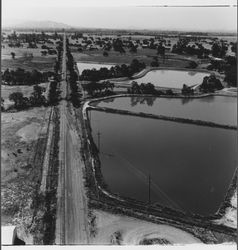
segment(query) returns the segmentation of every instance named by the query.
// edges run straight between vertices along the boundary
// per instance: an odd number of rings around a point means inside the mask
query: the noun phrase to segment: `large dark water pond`
[[[237,97],[213,96],[200,98],[194,99],[173,98],[141,97],[126,97],[112,98],[99,102],[100,103],[94,102],[100,107],[104,107],[131,111],[136,112],[141,112],[159,115],[171,116],[209,121],[221,124],[233,125],[237,125]]]
[[[100,141],[100,150],[101,170],[105,181],[112,192],[128,197],[143,201],[148,201],[148,176],[151,175],[151,199],[153,203],[158,203],[179,209],[206,215],[216,212],[225,196],[236,167],[236,154],[237,150],[236,131],[216,128],[205,127],[151,119],[107,113],[96,111],[91,111],[89,115],[91,122],[93,139],[97,145]],[[100,140],[98,140],[98,132],[100,132]]]

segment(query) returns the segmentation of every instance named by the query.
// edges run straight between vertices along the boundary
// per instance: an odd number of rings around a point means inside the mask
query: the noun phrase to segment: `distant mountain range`
[[[20,29],[68,29],[73,28],[72,26],[62,23],[51,21],[28,21],[20,22],[14,21],[10,23],[8,22],[3,23],[3,27],[6,28],[10,28],[15,29],[13,28]]]
[[[58,22],[50,21],[36,21],[24,20],[26,21],[20,20],[2,20],[2,25],[3,29],[9,29],[14,30],[12,29],[21,30],[54,30],[68,29],[75,30],[81,30],[86,32],[88,30],[92,30],[100,32],[106,31],[109,32],[109,31],[114,32],[126,32],[124,31],[131,32],[129,31],[135,32],[152,33],[150,32],[158,33],[156,32],[171,33],[175,33],[175,34],[183,32],[188,33],[192,33],[197,34],[201,33],[208,34],[212,34],[220,35],[221,33],[224,35],[236,35],[236,32],[222,31],[200,31],[178,30],[177,31],[173,30],[167,30],[145,29],[140,29],[136,27],[129,26],[122,29],[122,28],[113,29],[111,28],[95,28],[85,27],[71,26],[67,24]]]

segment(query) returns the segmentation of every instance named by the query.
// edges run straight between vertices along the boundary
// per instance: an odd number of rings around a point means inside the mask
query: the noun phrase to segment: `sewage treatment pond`
[[[119,194],[124,197],[128,197],[147,202],[148,200],[148,176],[151,175],[151,199],[153,203],[157,203],[179,209],[205,215],[211,214],[216,212],[221,204],[225,196],[236,167],[236,154],[237,148],[236,131],[232,130],[193,125],[167,121],[107,113],[98,111],[90,111],[89,114],[94,142],[100,149],[99,155],[101,163],[101,169],[104,180],[111,192]],[[100,140],[98,140],[98,132],[100,132]]]

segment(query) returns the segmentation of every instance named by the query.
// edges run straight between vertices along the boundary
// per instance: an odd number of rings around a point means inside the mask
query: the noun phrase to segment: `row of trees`
[[[53,105],[53,106],[58,104],[60,95],[60,92],[58,88],[58,82],[55,80],[51,81],[50,83],[48,97],[48,103],[49,105]]]
[[[12,42],[25,43],[34,43],[34,44],[38,43],[42,41],[45,42],[49,42],[50,40],[48,39],[54,39],[52,40],[60,39],[60,35],[56,32],[55,32],[51,34],[46,34],[45,32],[37,33],[16,33],[14,30],[14,32],[8,35],[7,38],[8,40]]]
[[[80,102],[81,94],[79,90],[78,83],[78,75],[76,71],[75,70],[74,60],[69,48],[69,42],[67,38],[66,45],[67,65],[67,70],[69,74],[69,78],[68,80],[70,84],[71,92],[70,98],[73,105],[76,108],[80,106]]]
[[[87,92],[88,94],[89,95],[93,97],[105,96],[112,95],[114,94],[113,90],[114,88],[114,84],[109,81],[99,82],[92,81],[92,82],[86,84],[82,84],[83,90]]]
[[[57,54],[57,58],[54,66],[54,70],[56,74],[59,74],[60,68],[60,64],[62,57],[63,45],[62,41],[60,41],[56,44],[58,44],[56,48]]]
[[[175,95],[171,89],[169,89],[164,92],[160,90],[156,90],[154,85],[150,83],[143,83],[139,84],[135,81],[132,81],[131,85],[132,86],[128,88],[128,93],[133,94],[143,94],[162,95]],[[223,88],[223,85],[222,85],[220,80],[216,78],[215,74],[211,74],[208,78],[208,76],[204,77],[202,84],[199,86],[199,90],[205,93],[210,92],[214,92],[215,90],[219,90]],[[184,83],[181,92],[184,95],[193,95],[194,93],[194,89],[189,86],[185,85]]]
[[[48,96],[48,104],[53,106],[58,104],[60,97],[60,91],[58,87],[59,78],[60,78],[59,74],[60,68],[60,64],[62,57],[63,45],[61,41],[59,41],[58,44],[57,49],[56,47],[57,52],[57,56],[54,67],[54,76],[53,80],[50,81],[49,91]]]
[[[130,94],[148,94],[158,96],[163,95],[167,95],[171,96],[176,94],[170,89],[164,91],[158,90],[156,90],[154,85],[150,83],[143,83],[139,84],[135,81],[132,81],[131,85],[132,86],[128,88],[127,91]]]
[[[15,70],[11,70],[7,69],[3,72],[1,72],[2,78],[3,83],[9,85],[33,85],[48,81],[48,78],[53,76],[55,75],[54,72],[49,72],[51,71],[45,72],[41,72],[37,70],[27,71],[21,68],[19,68]]]
[[[130,65],[123,64],[119,66],[119,65],[114,66],[109,69],[103,67],[98,70],[94,69],[90,70],[84,70],[81,75],[80,78],[80,80],[92,81],[98,82],[97,81],[106,79],[122,77],[132,77],[132,75],[140,71],[146,67],[145,63],[144,62],[140,62],[136,59],[133,59],[133,60]]]
[[[156,94],[157,92],[154,85],[150,83],[142,83],[139,85],[136,81],[132,81],[131,86],[132,87],[128,88],[128,93],[135,94]]]

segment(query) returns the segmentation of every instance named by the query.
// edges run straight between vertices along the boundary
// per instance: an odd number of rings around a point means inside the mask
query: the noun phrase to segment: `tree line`
[[[67,65],[67,70],[69,74],[69,76],[68,80],[70,85],[71,91],[70,99],[74,107],[78,108],[80,106],[80,102],[81,94],[79,90],[78,83],[78,75],[76,71],[75,70],[75,65],[73,57],[70,51],[68,38],[66,41],[66,47]]]
[[[91,97],[99,97],[113,95],[114,93],[113,91],[114,87],[114,83],[109,82],[111,81],[107,81],[99,82],[91,81],[91,82],[86,84],[82,84],[83,90],[87,92]]]
[[[2,80],[3,84],[10,85],[33,85],[48,81],[49,77],[51,77],[55,75],[54,72],[49,71],[47,72],[41,72],[35,69],[31,71],[25,71],[25,70],[21,68],[17,68],[16,70],[9,70],[8,68],[3,72],[1,72]]]
[[[136,59],[133,59],[130,65],[123,64],[119,66],[120,65],[112,66],[110,69],[103,67],[98,70],[94,69],[91,70],[89,69],[83,71],[80,77],[80,80],[90,81],[94,81],[96,82],[102,80],[113,78],[124,77],[132,77],[132,75],[143,70],[146,66],[144,62],[141,62]]]
[[[59,39],[62,37],[56,32],[55,32],[51,34],[46,34],[45,32],[37,33],[19,33],[17,34],[14,30],[14,32],[8,35],[7,38],[10,41],[18,42],[29,43],[38,43],[42,41],[43,42],[52,42],[48,39],[52,39],[54,40]]]

